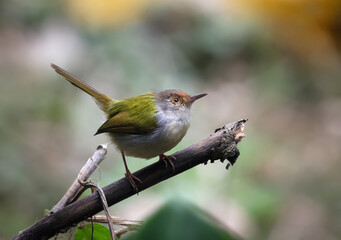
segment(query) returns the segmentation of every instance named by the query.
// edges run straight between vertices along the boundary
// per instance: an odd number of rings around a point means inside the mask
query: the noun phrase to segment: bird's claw
[[[143,182],[138,178],[132,174],[130,173],[132,172],[126,172],[125,175],[133,188],[136,193],[138,193],[139,192],[137,186],[136,181],[142,184]]]
[[[166,169],[168,166],[168,162],[169,164],[172,168],[173,172],[175,172],[175,167],[173,161],[172,163],[172,159],[175,160],[176,158],[172,155],[167,156],[167,155],[162,154],[160,155],[159,156],[159,161],[163,161],[165,163]]]

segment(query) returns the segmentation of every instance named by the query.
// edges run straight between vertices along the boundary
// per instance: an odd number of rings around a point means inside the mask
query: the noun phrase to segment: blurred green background
[[[233,1],[221,0],[209,1],[97,0],[29,1],[0,1],[0,181],[0,239],[7,239],[36,222],[60,199],[76,176],[81,167],[99,144],[109,142],[106,136],[92,136],[105,119],[91,98],[65,81],[50,68],[50,63],[55,63],[112,97],[119,99],[141,94],[154,89],[160,90],[174,88],[183,90],[191,94],[205,92],[209,95],[196,103],[193,110],[192,125],[182,142],[171,153],[198,141],[213,132],[215,128],[244,117],[249,118],[246,129],[247,136],[239,145],[241,154],[236,164],[227,171],[222,163],[202,165],[147,190],[110,208],[113,215],[143,221],[169,199],[183,199],[196,205],[220,221],[222,225],[245,239],[338,239],[341,234],[341,127],[341,2],[337,0],[247,0]],[[124,167],[119,153],[111,145],[107,158],[93,178],[103,186],[124,176]],[[128,157],[128,164],[133,171],[152,163]]]

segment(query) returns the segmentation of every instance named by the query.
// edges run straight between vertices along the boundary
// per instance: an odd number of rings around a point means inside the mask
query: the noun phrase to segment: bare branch
[[[75,197],[80,195],[78,194],[85,190],[84,186],[78,181],[80,181],[85,182],[96,169],[100,163],[104,160],[107,153],[107,144],[103,144],[98,146],[92,157],[88,159],[86,163],[80,171],[77,178],[74,181],[68,190],[58,203],[52,208],[49,214],[55,213],[60,210],[73,201],[76,200]]]
[[[125,219],[118,217],[111,216],[111,222],[116,225],[120,227],[120,229],[115,230],[115,234],[118,238],[119,237],[123,234],[129,231],[137,229],[140,227],[141,227],[142,221],[138,221]],[[103,223],[108,224],[108,220],[107,216],[100,215],[96,215],[91,218],[86,219],[85,221],[89,222],[91,221],[99,223]]]
[[[126,219],[114,216],[111,216],[111,220],[113,224],[123,226],[132,226],[137,227],[141,226],[142,222],[142,221]],[[91,218],[93,219],[89,218],[84,221],[90,222],[91,221],[99,223],[107,223],[107,217],[103,215],[96,215]]]
[[[82,182],[79,178],[80,183],[85,187],[87,188],[92,187],[90,188],[95,188],[101,199],[102,206],[105,213],[107,219],[107,223],[110,231],[111,239],[114,240],[115,240],[115,233],[113,225],[113,222],[111,221],[111,217],[105,195],[102,189],[98,186],[97,185],[90,182]]]
[[[166,168],[162,162],[156,162],[134,173],[135,176],[142,180],[143,183],[138,185],[139,190],[141,191],[202,163],[206,163],[210,160],[212,162],[219,159],[223,162],[226,158],[229,162],[228,165],[234,164],[239,155],[239,151],[236,144],[245,136],[243,133],[244,124],[248,119],[243,119],[237,122],[228,124],[224,127],[219,129],[213,134],[197,143],[172,155],[176,158],[173,162],[175,167],[174,173],[171,168]],[[53,214],[47,216],[29,228],[19,233],[14,239],[47,239],[60,232],[63,232],[83,220],[97,213],[103,209],[98,193],[93,193],[85,197],[74,202]],[[135,192],[126,178],[122,178],[103,188],[109,207],[135,194]]]

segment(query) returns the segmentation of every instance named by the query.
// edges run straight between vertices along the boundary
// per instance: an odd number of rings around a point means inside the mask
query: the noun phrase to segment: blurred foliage
[[[96,28],[112,28],[112,26],[120,26],[129,22],[138,20],[141,16],[146,10],[154,1],[150,0],[128,0],[124,1],[116,0],[103,0],[99,3],[95,0],[89,0],[85,1],[79,0],[70,0],[66,2],[71,16],[76,20],[87,26],[90,26]]]
[[[241,155],[234,167],[225,172],[223,165],[217,163],[197,167],[150,189],[111,208],[112,214],[131,219],[143,220],[170,198],[183,198],[194,203],[245,239],[337,239],[341,234],[340,184],[341,154],[340,143],[341,101],[341,5],[339,0],[289,1],[282,0],[202,1],[117,1],[67,0],[55,2],[14,0],[0,2],[0,71],[1,75],[0,104],[0,179],[3,183],[0,188],[0,225],[0,238],[10,238],[42,217],[44,209],[53,206],[66,190],[83,164],[98,144],[109,141],[105,136],[92,137],[102,120],[101,114],[92,100],[57,76],[49,66],[51,62],[61,66],[108,95],[118,99],[136,95],[155,89],[178,88],[190,93],[209,92],[208,96],[194,107],[192,125],[183,141],[172,152],[181,149],[212,133],[214,129],[226,123],[245,117],[250,119],[246,128],[247,138],[239,144]],[[119,155],[112,146],[99,174],[93,177],[103,186],[123,176],[123,165]],[[128,164],[132,171],[145,166],[149,163],[129,157]]]
[[[303,0],[297,1],[275,0],[244,0],[236,2],[240,8],[240,14],[244,14],[250,17],[258,18],[270,26],[274,33],[277,40],[287,47],[294,51],[294,53],[303,58],[302,60],[314,65],[316,67],[324,67],[328,68],[337,66],[340,60],[341,38],[340,2],[337,0]]]
[[[96,240],[110,240],[111,238],[109,229],[104,226],[100,224],[96,224],[96,223],[92,225],[90,224],[87,225],[82,228],[78,228],[78,229],[74,237],[74,240],[87,240],[91,239]]]
[[[220,227],[220,223],[197,207],[180,200],[174,200],[169,202],[150,217],[137,232],[123,239],[132,240],[136,240],[149,239],[154,240],[161,239],[165,240],[172,239],[202,240],[206,239],[225,240],[236,240],[241,238]]]

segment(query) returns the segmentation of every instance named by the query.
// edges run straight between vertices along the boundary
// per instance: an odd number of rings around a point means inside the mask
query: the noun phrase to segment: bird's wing
[[[104,123],[103,123],[97,131],[95,135],[106,132],[119,133],[141,134],[151,133],[155,128],[154,125],[144,125],[139,122],[138,119],[132,118],[126,113],[122,112],[117,114],[109,119]]]
[[[121,101],[117,101],[110,111],[109,117],[107,121],[99,128],[95,135],[106,132],[111,133],[120,133],[141,134],[145,134],[152,133],[156,129],[157,125],[156,114],[157,110],[154,104],[148,104],[148,98],[153,97],[150,93],[145,95],[141,95],[137,100],[135,97]]]

